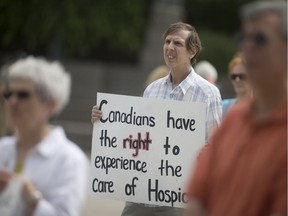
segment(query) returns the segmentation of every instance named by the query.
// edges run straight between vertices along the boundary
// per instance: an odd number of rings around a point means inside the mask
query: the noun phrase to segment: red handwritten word
[[[149,144],[152,144],[152,141],[149,136],[150,135],[149,132],[146,132],[146,137],[143,139],[142,140],[141,134],[139,131],[137,138],[133,139],[133,136],[131,135],[129,135],[129,138],[123,139],[123,148],[125,148],[125,150],[128,143],[128,148],[136,150],[131,155],[135,157],[138,156],[139,150],[144,150],[148,151],[149,149]]]

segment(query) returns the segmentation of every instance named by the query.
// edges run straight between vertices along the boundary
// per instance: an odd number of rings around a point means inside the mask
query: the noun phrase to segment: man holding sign
[[[165,39],[163,49],[165,63],[170,69],[169,75],[155,81],[147,87],[144,93],[144,97],[151,98],[173,100],[191,102],[200,102],[205,104],[206,112],[205,129],[205,141],[207,142],[209,136],[214,128],[218,126],[222,115],[221,110],[221,97],[218,89],[195,73],[192,65],[196,60],[197,55],[201,49],[201,43],[198,34],[193,26],[180,22],[170,25],[164,35]],[[123,216],[166,215],[181,215],[181,208],[154,206],[143,204],[127,202],[122,214]],[[98,106],[94,106],[92,110],[92,122],[94,122],[102,117],[102,113]]]

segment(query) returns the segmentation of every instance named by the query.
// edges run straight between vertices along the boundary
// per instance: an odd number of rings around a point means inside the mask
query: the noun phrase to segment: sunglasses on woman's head
[[[244,74],[230,74],[230,79],[232,80],[236,80],[238,76],[239,80],[246,80],[246,75]]]
[[[28,99],[31,95],[31,93],[27,91],[23,90],[14,91],[10,90],[8,90],[3,93],[3,97],[7,100],[11,99],[11,98],[14,94],[15,98],[16,96],[18,100],[23,100]]]

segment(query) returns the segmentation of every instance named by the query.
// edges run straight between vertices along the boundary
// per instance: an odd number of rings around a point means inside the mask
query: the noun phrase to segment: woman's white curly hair
[[[8,82],[14,79],[23,79],[30,80],[35,83],[39,91],[40,96],[47,101],[53,100],[56,104],[54,115],[58,114],[62,111],[69,101],[70,94],[71,88],[71,77],[69,73],[65,71],[64,67],[58,62],[49,62],[43,58],[39,58],[31,56],[19,60],[14,63],[7,68],[6,75],[7,82]]]

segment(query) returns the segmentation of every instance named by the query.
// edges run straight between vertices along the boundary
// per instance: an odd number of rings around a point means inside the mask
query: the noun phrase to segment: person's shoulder
[[[233,112],[237,111],[235,112],[242,111],[250,111],[250,109],[252,105],[252,101],[247,99],[248,100],[243,100],[236,103],[235,102],[235,107],[234,105],[232,110],[236,110]]]
[[[160,78],[154,81],[147,86],[147,88],[150,88],[154,86],[157,86],[161,85],[166,82],[168,77],[170,76],[168,75],[165,76]]]
[[[213,139],[214,141],[219,139],[221,140],[223,136],[231,131],[240,130],[244,127],[251,118],[251,103],[247,101],[238,102],[230,108],[227,111],[223,117],[222,121],[219,128],[217,129],[213,135]]]
[[[57,152],[62,157],[68,157],[72,159],[73,160],[84,160],[85,157],[86,159],[86,156],[84,152],[76,143],[71,140],[67,138],[66,134],[63,128],[59,126],[58,126],[54,128],[52,132],[55,140],[59,144]],[[61,148],[60,146],[61,144]]]
[[[193,74],[194,79],[196,84],[198,84],[198,86],[205,88],[206,88],[216,91],[214,90],[218,90],[218,88],[213,84],[208,81],[195,72]]]
[[[235,98],[229,98],[227,99],[223,99],[222,102],[222,116],[225,116],[226,112],[236,103],[237,99]]]
[[[241,101],[236,103],[228,109],[225,115],[225,119],[236,120],[234,119],[242,118],[248,115],[251,111],[251,101],[249,100],[244,100],[246,101]]]
[[[67,144],[66,146],[67,152],[70,154],[66,154],[70,157],[73,156],[73,160],[82,161],[82,162],[86,162],[87,158],[86,154],[84,152],[80,147],[80,146],[76,144],[76,143],[71,140],[67,138]]]
[[[80,147],[80,146],[71,140],[70,141],[67,137],[67,141],[69,145],[68,146],[70,150],[73,154],[73,156],[74,154],[76,158],[76,155],[79,159],[83,159],[87,157],[83,150]]]
[[[227,108],[236,103],[237,99],[235,98],[226,98],[228,99],[224,99],[223,98],[222,103],[223,108]]]
[[[208,96],[220,96],[220,92],[217,86],[211,83],[203,78],[199,75],[195,73],[194,74],[195,86],[200,89],[202,90],[202,92]]]
[[[158,91],[161,86],[166,83],[168,78],[169,78],[169,75],[166,76],[161,78],[160,78],[154,81],[147,86],[144,91],[144,96],[154,91],[155,90],[157,90]]]

